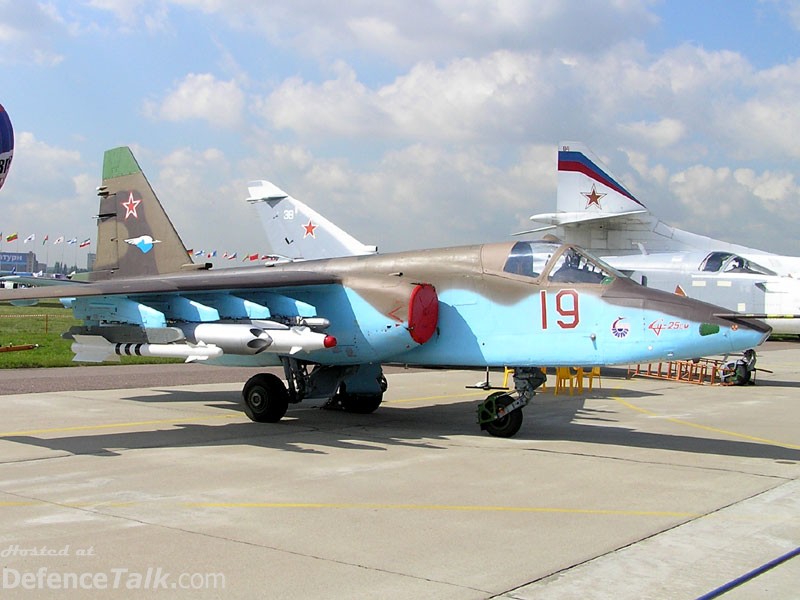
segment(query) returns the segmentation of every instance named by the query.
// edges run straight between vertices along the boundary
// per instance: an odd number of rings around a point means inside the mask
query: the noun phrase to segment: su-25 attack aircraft
[[[599,159],[585,145],[575,142],[561,142],[558,153],[557,213],[536,214],[530,219],[543,225],[525,233],[554,231],[562,240],[589,248],[619,270],[648,286],[688,296],[762,318],[779,334],[800,334],[800,258],[777,255],[701,236],[670,227],[651,215],[644,205],[629,192]]]
[[[207,265],[187,264],[188,253],[128,148],[123,147],[105,152],[98,220],[98,268],[91,283],[0,291],[2,301],[74,296],[73,314],[84,323],[69,332],[77,360],[101,361],[127,354],[180,357],[210,363],[258,367],[283,365],[288,386],[274,374],[256,374],[243,386],[244,411],[254,421],[275,422],[283,418],[289,404],[311,397],[330,399],[349,412],[368,413],[378,408],[387,385],[380,365],[390,363],[435,367],[515,367],[514,392],[494,392],[479,407],[479,425],[495,436],[512,437],[522,425],[522,410],[544,379],[538,366],[603,365],[738,352],[762,343],[771,329],[760,322],[717,316],[718,307],[642,287],[573,245],[523,241],[278,264],[270,267],[211,270]]]

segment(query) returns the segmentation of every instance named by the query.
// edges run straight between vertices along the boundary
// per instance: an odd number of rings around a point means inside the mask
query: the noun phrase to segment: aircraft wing
[[[219,292],[260,288],[268,288],[339,283],[339,277],[302,270],[285,271],[281,270],[244,268],[206,272],[179,273],[167,275],[101,281],[82,284],[74,283],[32,288],[4,289],[0,290],[0,301],[8,301],[53,298],[128,295],[181,293],[194,292]]]
[[[20,275],[11,275],[0,277],[0,281],[8,281],[25,286],[39,287],[56,286],[64,286],[79,285],[87,283],[86,281],[64,279],[60,279],[49,277],[43,277]]]

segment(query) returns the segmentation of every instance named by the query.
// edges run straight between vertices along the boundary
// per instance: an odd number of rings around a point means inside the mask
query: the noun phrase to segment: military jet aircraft
[[[531,216],[532,220],[544,225],[532,231],[554,230],[561,240],[586,247],[610,264],[648,286],[683,294],[739,312],[760,316],[779,334],[800,334],[800,282],[789,274],[800,274],[800,257],[782,256],[701,236],[670,227],[657,219],[608,169],[589,149],[580,143],[563,142],[558,151],[558,177],[557,212]]]
[[[537,214],[529,218],[539,226],[522,234],[549,231],[561,239],[581,246],[601,255],[616,255],[625,254],[687,251],[713,252],[718,251],[734,253],[765,266],[779,275],[790,275],[800,279],[800,256],[780,255],[696,234],[670,226],[651,213],[647,207],[629,191],[620,182],[590,149],[580,142],[560,142],[558,153],[558,182],[556,212]]]
[[[181,357],[189,361],[260,367],[282,364],[287,382],[270,373],[255,374],[243,387],[244,412],[255,422],[278,422],[290,404],[312,397],[326,399],[351,412],[368,413],[379,408],[386,386],[381,365],[390,363],[434,367],[515,367],[514,392],[494,391],[478,408],[478,423],[493,436],[512,437],[522,425],[522,407],[529,403],[544,378],[539,366],[607,365],[738,352],[759,345],[771,330],[760,322],[717,316],[719,307],[640,286],[576,246],[540,241],[522,241],[285,263],[272,266],[211,270],[210,265],[189,263],[186,249],[128,147],[105,152],[98,221],[98,270],[87,284],[0,291],[2,301],[74,296],[73,314],[84,323],[69,331],[77,361],[112,360],[123,354]]]
[[[276,256],[290,260],[306,260],[310,259],[365,255],[377,253],[377,247],[365,245],[304,203],[294,198],[269,181],[260,180],[250,182],[248,186],[249,196],[247,200],[256,210],[261,220],[271,249]]]

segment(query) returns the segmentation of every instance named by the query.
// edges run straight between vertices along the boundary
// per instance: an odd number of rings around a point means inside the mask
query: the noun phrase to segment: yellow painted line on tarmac
[[[640,407],[618,397],[612,397],[613,400],[634,411],[645,415],[657,417],[669,422],[698,429],[746,440],[796,450],[800,450],[800,445],[790,444],[768,439],[731,431],[670,417],[664,417],[653,411]]]
[[[233,419],[244,417],[243,414],[204,416],[189,416],[177,418],[114,423],[37,429],[6,432],[0,432],[0,438],[8,437],[38,435],[58,433],[65,433],[79,431],[95,431],[108,429],[136,427],[183,422],[189,422],[225,419]],[[392,404],[427,401],[457,398],[467,398],[477,395],[474,392],[456,394],[420,397],[401,399],[386,401],[385,404]]]
[[[464,392],[456,394],[437,395],[433,396],[416,397],[392,400],[384,401],[383,404],[394,404],[416,402],[430,401],[450,399],[461,398],[471,398],[476,396],[480,397],[484,394],[483,390],[476,392]]]
[[[520,513],[537,513],[623,516],[669,517],[676,518],[696,518],[702,516],[698,513],[667,511],[652,511],[630,510],[541,507],[509,506],[407,504],[355,503],[279,503],[257,502],[188,502],[184,506],[195,508],[239,508],[278,509],[336,509],[381,510],[434,511]]]
[[[559,514],[598,516],[679,518],[684,519],[703,517],[703,514],[693,512],[605,509],[510,506],[472,505],[404,504],[376,503],[269,502],[182,502],[175,505],[180,508],[265,509],[336,510],[371,510],[428,512],[433,511],[456,512],[511,513]],[[153,500],[146,501],[110,502],[55,503],[62,508],[90,509],[135,507],[141,505],[153,505]],[[0,508],[26,507],[55,504],[42,500],[0,502]]]
[[[135,427],[174,423],[181,422],[190,422],[241,418],[242,414],[230,415],[225,415],[203,416],[186,416],[178,418],[114,423],[75,426],[6,432],[0,432],[0,438],[6,437],[38,435],[54,433],[62,433],[78,431],[86,431],[110,429]]]

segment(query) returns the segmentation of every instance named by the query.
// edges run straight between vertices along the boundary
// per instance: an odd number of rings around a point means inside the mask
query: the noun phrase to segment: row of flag
[[[217,249],[210,251],[189,249],[187,252],[189,256],[199,258],[205,258],[209,259],[218,257]],[[278,260],[278,257],[271,255],[266,255],[259,253],[255,253],[251,254],[243,255],[242,262],[264,260],[269,260],[273,261]],[[236,252],[230,253],[225,251],[221,256],[222,259],[230,260],[234,260],[238,258],[238,253]]]
[[[88,238],[79,243],[77,238],[72,238],[66,241],[64,236],[60,236],[53,241],[52,245],[57,245],[63,243],[70,245],[74,245],[77,244],[79,248],[85,248],[91,245],[91,239]],[[0,231],[0,241],[11,242],[18,241],[19,237],[17,233],[12,233],[5,236]],[[36,238],[35,234],[31,234],[22,241],[26,244],[30,242],[34,242]],[[49,240],[49,235],[45,235],[42,242],[42,245],[46,245]]]

